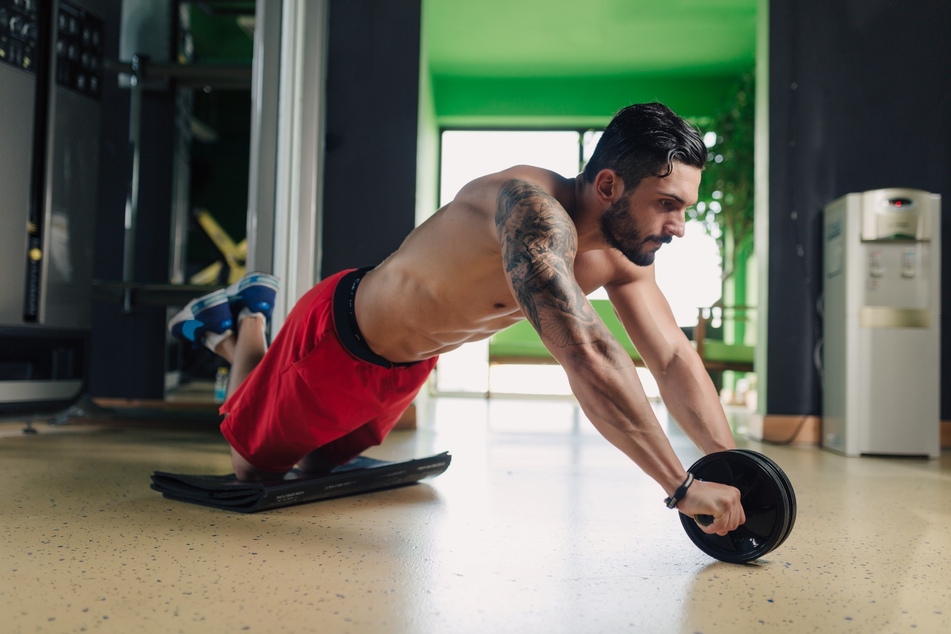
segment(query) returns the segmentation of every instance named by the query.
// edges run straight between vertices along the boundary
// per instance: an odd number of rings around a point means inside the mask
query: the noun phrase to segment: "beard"
[[[625,196],[614,202],[603,214],[601,220],[601,230],[603,238],[608,245],[622,253],[629,261],[638,266],[650,266],[654,261],[656,252],[662,244],[669,244],[672,236],[660,236],[654,235],[642,236],[633,217],[630,212],[630,196]]]

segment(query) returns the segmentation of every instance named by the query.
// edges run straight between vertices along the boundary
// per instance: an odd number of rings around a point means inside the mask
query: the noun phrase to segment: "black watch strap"
[[[677,505],[685,496],[688,489],[694,481],[694,476],[692,473],[688,472],[685,480],[675,492],[672,496],[666,498],[664,502],[667,508],[674,509]]]

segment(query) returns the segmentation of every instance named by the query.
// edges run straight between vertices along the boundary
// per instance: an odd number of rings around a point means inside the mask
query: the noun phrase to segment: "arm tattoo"
[[[521,180],[510,180],[501,187],[498,199],[496,222],[505,270],[510,274],[516,298],[528,319],[544,339],[560,348],[603,340],[610,336],[574,279],[573,265],[577,250],[577,233],[572,221],[556,199],[535,185]],[[597,334],[592,336],[592,326]]]

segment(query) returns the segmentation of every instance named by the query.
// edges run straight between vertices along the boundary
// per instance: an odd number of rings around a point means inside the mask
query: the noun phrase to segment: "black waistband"
[[[364,275],[375,267],[367,267],[348,272],[339,281],[335,289],[333,300],[334,323],[337,334],[343,346],[356,357],[369,363],[386,368],[411,366],[416,363],[394,363],[377,354],[370,349],[363,337],[356,320],[355,313],[355,299],[357,288]]]

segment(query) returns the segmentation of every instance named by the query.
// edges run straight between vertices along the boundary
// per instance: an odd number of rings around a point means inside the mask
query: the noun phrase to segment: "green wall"
[[[737,75],[690,77],[643,75],[620,77],[529,78],[437,76],[432,77],[434,106],[438,124],[444,127],[568,127],[603,126],[617,110],[632,103],[661,100],[681,115],[690,118],[706,118],[726,99]]]

